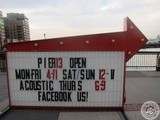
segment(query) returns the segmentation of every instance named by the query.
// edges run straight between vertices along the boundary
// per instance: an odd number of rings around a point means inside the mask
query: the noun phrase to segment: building
[[[0,10],[0,50],[2,50],[2,46],[4,45],[5,41],[5,37],[4,24],[3,18],[3,14]]]
[[[14,13],[7,13],[7,17],[4,17],[5,32],[5,36],[7,41],[5,42],[15,42],[26,41],[30,40],[30,36],[29,27],[28,19],[24,14]]]

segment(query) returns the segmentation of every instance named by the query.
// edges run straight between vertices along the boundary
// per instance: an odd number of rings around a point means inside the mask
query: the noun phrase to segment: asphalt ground
[[[8,99],[7,87],[6,74],[7,73],[0,73],[0,102],[4,101],[7,97]]]
[[[142,116],[140,110],[141,107],[144,102],[148,101],[152,101],[156,102],[160,107],[160,72],[152,71],[145,71],[147,72],[141,71],[131,71],[126,73],[126,94],[125,113],[128,119],[133,120],[145,120]],[[118,120],[125,119],[120,111],[109,111],[101,110],[103,111],[97,110],[98,111],[88,110],[89,111],[83,110],[70,111],[54,110],[23,110],[11,109],[2,116],[1,115],[0,119],[5,120],[22,120],[20,119],[26,120],[30,119],[31,120],[45,120],[43,119],[50,120],[79,120],[107,120],[105,119],[114,120]],[[0,73],[0,111],[1,113],[7,108],[8,104],[7,84],[6,79],[6,74],[4,73]],[[160,120],[160,115],[155,119]]]
[[[141,114],[141,106],[142,106],[144,102],[148,101],[152,101],[156,102],[159,106],[160,108],[160,72],[152,71],[137,71],[131,72],[127,72],[126,77],[126,95],[125,112],[126,114],[130,120],[145,120],[145,119]],[[155,119],[156,120],[160,120],[160,115]]]

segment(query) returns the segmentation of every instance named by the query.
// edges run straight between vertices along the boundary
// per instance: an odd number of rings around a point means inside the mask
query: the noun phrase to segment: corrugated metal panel
[[[124,52],[7,52],[8,60],[8,65],[9,83],[10,91],[11,105],[26,106],[80,106],[111,107],[121,107],[122,103],[124,72]],[[99,78],[100,74],[102,74],[102,79]],[[50,75],[51,79],[46,76]],[[58,68],[54,67],[58,65]],[[36,90],[32,90],[33,87]],[[64,87],[68,85],[68,87]],[[48,94],[48,96],[45,95]]]

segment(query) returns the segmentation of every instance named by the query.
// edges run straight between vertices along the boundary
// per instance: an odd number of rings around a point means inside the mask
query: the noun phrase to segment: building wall
[[[7,41],[13,42],[15,42],[13,41],[17,39],[17,41],[26,41],[30,40],[30,34],[29,29],[28,18],[25,18],[27,17],[23,14],[15,13],[9,13],[8,12],[7,17],[4,18],[5,24],[5,30]]]
[[[0,10],[0,49],[1,51],[3,44],[4,46],[5,38],[4,24],[3,18],[3,14]]]

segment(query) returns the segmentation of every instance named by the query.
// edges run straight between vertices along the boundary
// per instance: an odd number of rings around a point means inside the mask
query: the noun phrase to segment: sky
[[[129,17],[142,32],[148,39],[156,37],[160,32],[160,0],[0,0],[0,11],[2,11],[5,18],[6,13],[24,13],[29,20],[29,23],[31,40],[36,40],[44,38],[44,33],[46,34],[46,38],[54,38],[67,36],[71,36],[91,34],[101,33],[116,32],[123,31],[123,25],[125,17]]]

